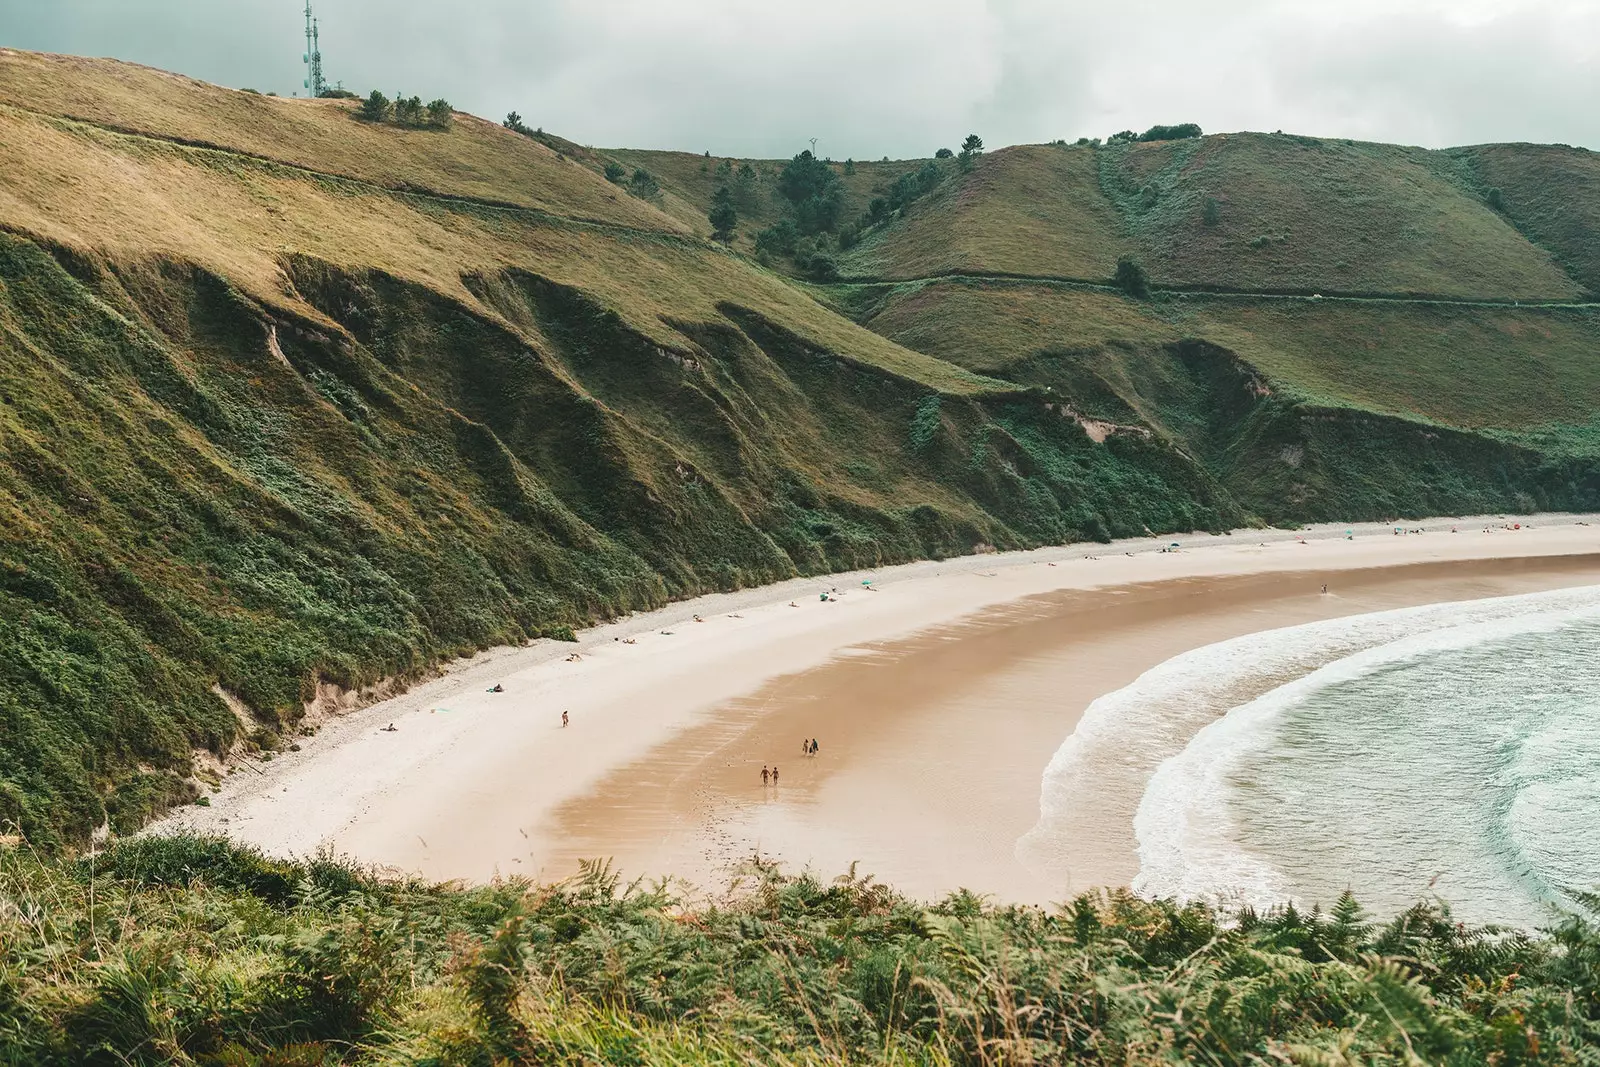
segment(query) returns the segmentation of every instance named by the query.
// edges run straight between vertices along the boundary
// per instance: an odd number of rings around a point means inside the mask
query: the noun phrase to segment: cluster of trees
[[[1194,122],[1174,125],[1155,125],[1140,135],[1131,130],[1120,131],[1107,139],[1106,145],[1113,145],[1140,142],[1150,142],[1198,138],[1203,136],[1202,128]],[[1079,144],[1090,143],[1085,139],[1080,139]]]
[[[393,101],[375,88],[362,102],[356,115],[363,120],[376,123],[392,122],[397,125],[413,127],[449,128],[454,117],[450,102],[440,98],[426,104],[417,96],[406,97],[398,93]]]
[[[660,194],[659,179],[645,168],[639,167],[635,168],[630,175],[626,167],[614,160],[606,162],[603,173],[607,181],[625,188],[630,194],[645,200],[653,200]]]
[[[797,154],[780,170],[775,185],[786,209],[779,222],[755,235],[758,257],[789,257],[804,274],[817,280],[830,280],[838,275],[834,252],[851,249],[867,230],[883,224],[938,186],[949,173],[948,160],[954,159],[961,170],[969,170],[985,149],[981,137],[974,133],[965,138],[959,153],[944,148],[918,169],[901,175],[870,202],[865,212],[850,221],[843,218],[844,188],[832,160],[819,159],[808,149]],[[719,219],[728,222],[733,211],[732,192],[726,185],[717,193],[730,192],[725,203],[714,204],[711,222],[715,231],[732,234],[732,227],[718,227]],[[844,175],[855,174],[854,160],[847,160],[843,166]]]
[[[393,101],[375,88],[362,102],[356,115],[363,120],[376,123],[391,122],[397,125],[413,127],[449,128],[454,115],[451,106],[444,98],[436,99],[426,104],[417,96],[406,97],[399,93]]]

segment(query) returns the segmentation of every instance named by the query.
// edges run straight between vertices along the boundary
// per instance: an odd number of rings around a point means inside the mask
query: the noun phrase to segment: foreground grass
[[[721,902],[688,908],[667,886],[621,888],[603,865],[555,887],[510,881],[470,889],[377,879],[333,860],[288,864],[209,838],[130,840],[93,859],[43,861],[18,848],[0,854],[0,1064],[75,1064],[908,1063],[1588,1064],[1600,1061],[1600,929],[1577,917],[1538,937],[1459,925],[1440,907],[1422,904],[1382,927],[1368,926],[1348,896],[1328,915],[1290,910],[1226,921],[1214,911],[1111,894],[1086,896],[1053,911],[993,905],[964,893],[927,907],[853,875],[829,884],[755,864]]]

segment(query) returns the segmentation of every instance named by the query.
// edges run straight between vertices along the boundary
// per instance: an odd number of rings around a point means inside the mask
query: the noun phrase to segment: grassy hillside
[[[450,130],[410,129],[353,122],[354,101],[285,99],[225,89],[168,72],[115,61],[0,49],[0,103],[46,115],[71,117],[115,129],[193,144],[215,146],[328,174],[342,175],[392,188],[477,198],[646,229],[680,231],[680,226],[645,203],[621,193],[597,175],[541,143],[474,116],[458,113]]]
[[[1600,308],[1542,309],[1367,301],[1192,297],[1133,302],[1110,290],[1082,286],[954,280],[897,286],[835,287],[834,298],[888,338],[986,374],[1048,390],[1079,418],[1153,432],[1194,454],[1249,511],[1276,519],[1304,515],[1315,500],[1338,499],[1341,510],[1399,514],[1416,507],[1450,512],[1446,499],[1471,500],[1466,510],[1494,510],[1590,498],[1600,487],[1594,459],[1600,455],[1600,368],[1592,356],[1600,342]]]
[[[470,890],[377,880],[336,863],[283,864],[209,839],[130,841],[92,862],[45,864],[15,850],[1,854],[0,966],[0,1062],[31,1065],[154,1064],[336,1065],[341,1064],[932,1064],[1061,1063],[1150,1067],[1158,1064],[1589,1065],[1600,1039],[1600,930],[1577,917],[1538,937],[1465,927],[1436,905],[1421,905],[1378,925],[1348,895],[1327,912],[1232,916],[1118,895],[1085,896],[1051,911],[995,906],[963,893],[929,906],[906,900],[868,878],[789,878],[759,865],[718,905],[685,906],[668,886],[622,889],[603,867],[563,885],[542,888],[511,880]]]
[[[955,172],[945,185],[916,203],[906,219],[879,232],[846,261],[846,273],[895,278],[923,277],[954,272],[1012,273],[1098,279],[1111,277],[1119,255],[1132,249],[1114,205],[1100,192],[1099,163],[1095,149],[1045,146],[1020,146],[988,154],[968,175]]]
[[[520,641],[673,597],[839,568],[1152,529],[1218,528],[1245,519],[1204,470],[1162,441],[1133,440],[1102,448],[1023,389],[882,339],[737,256],[661,222],[654,230],[588,218],[589,170],[557,169],[539,210],[407,192],[381,174],[363,180],[125,131],[214,102],[226,116],[241,94],[174,79],[174,100],[163,105],[161,75],[133,69],[141,102],[134,116],[101,125],[0,104],[0,618],[0,817],[50,847],[80,841],[105,820],[121,832],[205,787],[190,771],[218,755],[294,743],[320,683],[356,689],[492,643]],[[506,174],[522,168],[531,139],[466,123],[428,134],[366,125],[320,101],[273,101],[290,118],[259,135],[285,159],[310,158],[295,142],[304,121],[378,141],[368,166],[426,135],[447,159],[504,147]],[[100,97],[94,79],[62,85],[63,108],[119,119],[116,77]],[[58,61],[0,55],[0,84],[25,82]]]
[[[753,251],[755,234],[780,220],[784,203],[776,188],[776,179],[784,161],[714,157],[681,152],[615,149],[599,153],[632,169],[643,167],[659,179],[662,186],[661,209],[697,234],[709,238],[711,231],[708,215],[714,193],[726,184],[733,193],[740,221],[733,247],[743,251]],[[853,162],[848,174],[843,160],[834,167],[843,188],[843,216],[850,219],[863,213],[875,191],[907,171],[915,169],[922,161]],[[739,180],[738,169],[747,163],[754,172],[753,180]]]
[[[1532,240],[1547,248],[1591,294],[1600,293],[1600,156],[1584,148],[1520,144],[1483,146],[1456,152],[1471,164],[1485,191],[1500,190],[1504,216]]]
[[[845,274],[905,280],[950,272],[1098,279],[1109,278],[1119,255],[1132,254],[1144,263],[1155,283],[1176,288],[1439,295],[1510,300],[1572,300],[1583,290],[1551,255],[1562,250],[1538,246],[1485,202],[1472,174],[1448,154],[1388,146],[1268,134],[1229,134],[1196,139],[1114,146],[1021,146],[990,153],[859,246],[845,262]]]

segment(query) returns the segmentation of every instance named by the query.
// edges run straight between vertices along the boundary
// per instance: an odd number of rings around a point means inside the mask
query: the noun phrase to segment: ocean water
[[[1600,586],[1389,611],[1279,629],[1207,646],[1168,661],[1092,705],[1043,775],[1039,824],[1017,844],[1018,859],[1034,869],[1070,879],[1075,856],[1114,846],[1106,835],[1124,834],[1131,810],[1139,869],[1132,888],[1144,894],[1257,905],[1330,903],[1348,886],[1375,913],[1392,912],[1426,897],[1444,899],[1461,920],[1538,926],[1600,888]]]

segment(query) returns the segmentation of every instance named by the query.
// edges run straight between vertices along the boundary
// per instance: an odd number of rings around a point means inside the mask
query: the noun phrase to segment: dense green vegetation
[[[42,862],[20,849],[0,851],[0,1063],[35,1066],[95,1064],[247,1065],[593,1063],[1171,1064],[1576,1065],[1600,1063],[1600,928],[1574,917],[1541,936],[1462,926],[1438,905],[1423,904],[1378,925],[1348,895],[1329,911],[1233,915],[1116,895],[1087,895],[1053,910],[997,906],[963,893],[923,906],[854,874],[826,883],[757,865],[720,902],[685,905],[672,885],[621,887],[602,865],[555,887],[507,881],[468,890],[375,879],[336,862],[281,863],[209,838],[134,840],[81,862]]]

